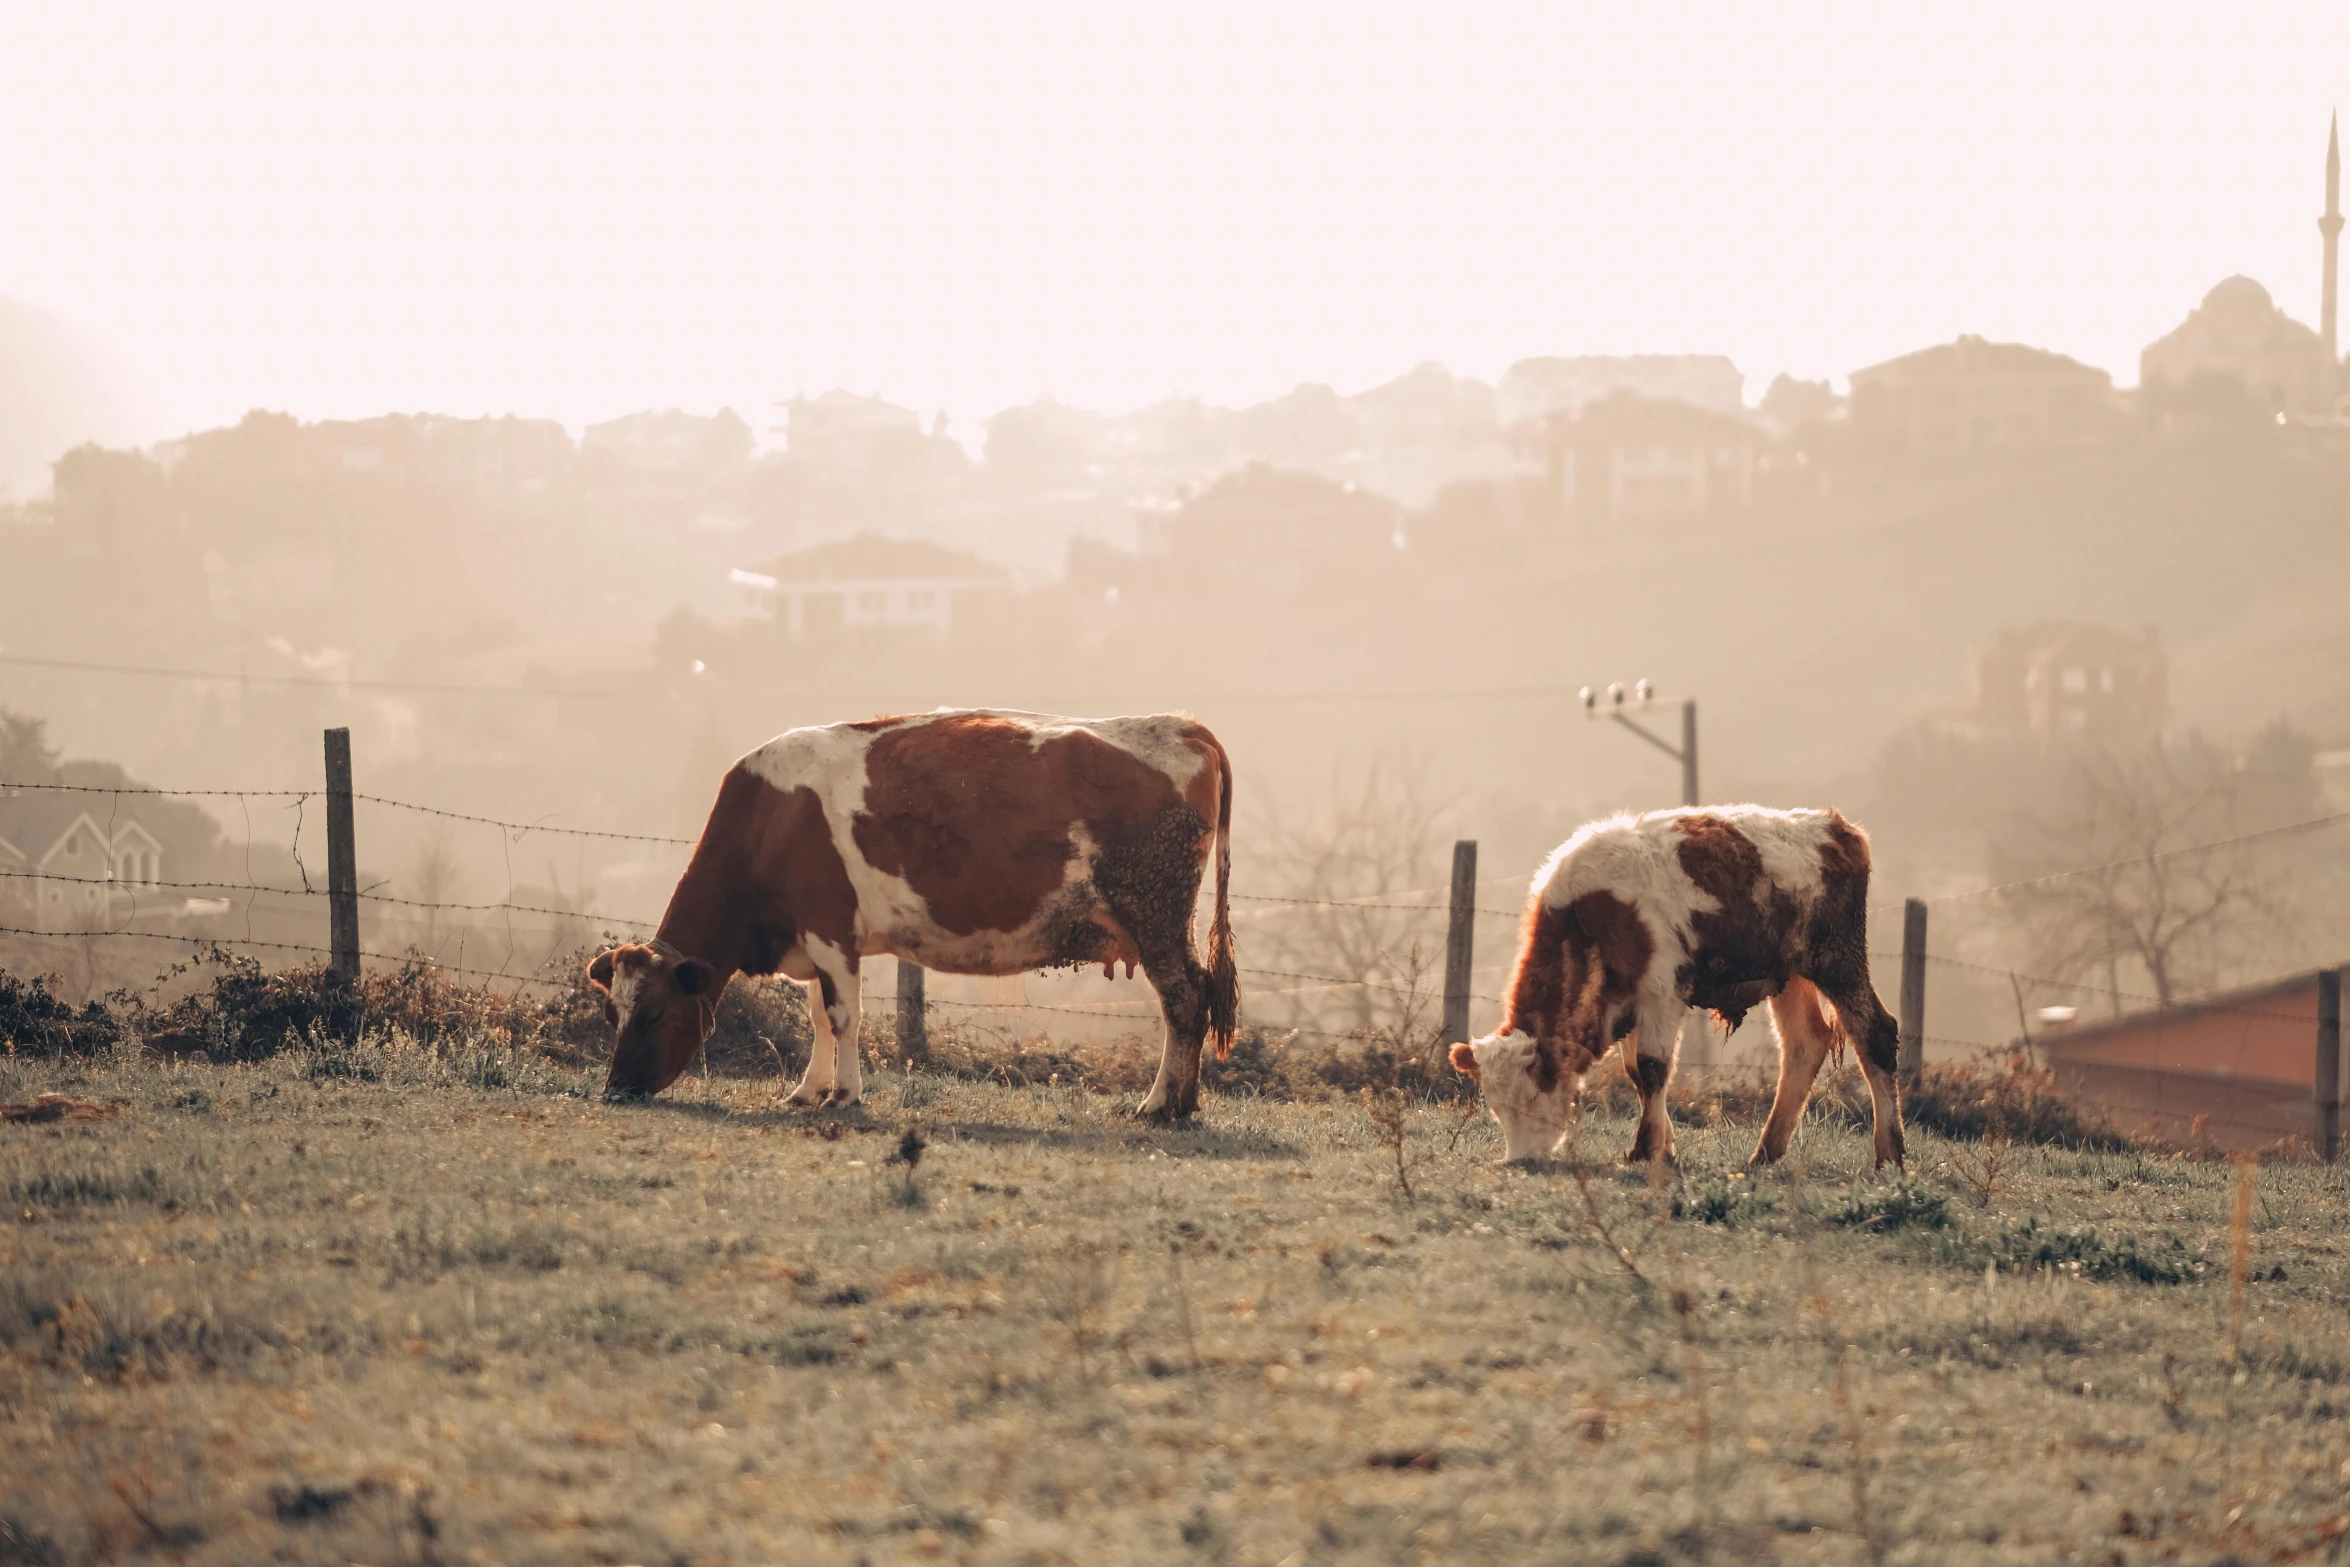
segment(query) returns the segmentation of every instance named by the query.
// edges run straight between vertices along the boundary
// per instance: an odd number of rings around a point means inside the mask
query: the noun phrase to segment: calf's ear
[[[699,960],[688,958],[677,964],[673,972],[674,979],[682,994],[698,996],[713,986],[716,976],[711,966]]]
[[[614,970],[613,954],[608,951],[598,955],[587,968],[587,978],[594,987],[608,993]]]
[[[1450,1047],[1449,1060],[1454,1069],[1473,1080],[1477,1080],[1479,1076],[1478,1066],[1473,1048],[1468,1042],[1456,1042]]]

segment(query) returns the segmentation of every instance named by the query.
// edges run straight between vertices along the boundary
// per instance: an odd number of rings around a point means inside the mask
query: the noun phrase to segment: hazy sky
[[[1179,391],[1239,403],[1317,379],[1354,391],[1431,358],[1488,378],[1527,353],[1714,351],[1734,356],[1756,397],[1775,371],[1828,376],[1967,330],[2061,348],[2135,381],[2137,352],[2225,274],[2247,271],[2314,323],[2322,146],[2329,109],[2350,95],[2350,5],[1426,5],[695,5],[116,5],[0,0],[0,290],[58,314],[129,368],[149,434],[230,420],[255,405],[316,417],[421,409],[599,418],[645,405],[744,406],[837,384],[970,420],[1039,394],[1120,407]]]

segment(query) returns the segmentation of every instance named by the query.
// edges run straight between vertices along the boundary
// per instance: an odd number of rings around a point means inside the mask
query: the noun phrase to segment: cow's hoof
[[[1136,1107],[1130,1114],[1132,1119],[1153,1124],[1169,1126],[1181,1124],[1189,1119],[1191,1112],[1169,1105],[1150,1106],[1146,1104]]]
[[[789,1108],[815,1108],[827,1103],[831,1090],[809,1091],[800,1089],[785,1097],[782,1103]]]
[[[828,1092],[820,1103],[823,1108],[836,1109],[844,1109],[853,1107],[861,1103],[861,1093],[853,1094],[846,1090],[836,1088]]]
[[[1766,1146],[1758,1145],[1748,1160],[1750,1167],[1757,1168],[1777,1163],[1783,1155],[1783,1150],[1773,1151]]]
[[[1626,1156],[1624,1163],[1627,1168],[1637,1168],[1660,1162],[1669,1169],[1677,1170],[1678,1166],[1677,1156],[1669,1151],[1660,1156],[1654,1155],[1644,1150],[1636,1150]]]

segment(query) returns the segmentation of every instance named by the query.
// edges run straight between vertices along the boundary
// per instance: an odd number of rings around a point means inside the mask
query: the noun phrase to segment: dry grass
[[[782,1112],[775,1081],[692,1078],[652,1105],[603,1105],[595,1076],[480,1039],[302,1049],[249,1065],[0,1061],[0,1099],[127,1100],[119,1119],[0,1126],[0,1561],[1299,1563],[1313,1562],[2269,1560],[2328,1547],[2344,1529],[2342,1423],[2350,1408],[2340,1173],[2307,1163],[2262,1168],[2246,1208],[2217,1164],[2017,1144],[1984,1211],[1932,1132],[1914,1134],[1909,1181],[1869,1182],[1867,1137],[1830,1112],[1805,1128],[1795,1173],[1744,1173],[1750,1124],[1685,1125],[1677,1180],[1608,1165],[1501,1168],[1486,1119],[1446,1144],[1456,1108],[1411,1108],[1413,1199],[1397,1190],[1392,1146],[1356,1102],[1212,1097],[1196,1130],[1142,1128],[1090,1088],[875,1075],[864,1113]],[[1580,1146],[1618,1151],[1631,1129],[1603,1118]]]

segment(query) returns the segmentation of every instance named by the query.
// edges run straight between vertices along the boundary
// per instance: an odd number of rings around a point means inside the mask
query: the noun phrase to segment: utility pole
[[[1691,808],[1701,804],[1698,767],[1697,705],[1694,698],[1684,699],[1681,705],[1681,744],[1677,747],[1634,720],[1625,710],[1626,691],[1620,682],[1605,688],[1606,706],[1601,706],[1601,693],[1586,685],[1578,693],[1587,718],[1604,715],[1680,763],[1682,776],[1682,804]],[[1633,689],[1633,711],[1647,712],[1653,704],[1653,692],[1649,682],[1641,679]]]

